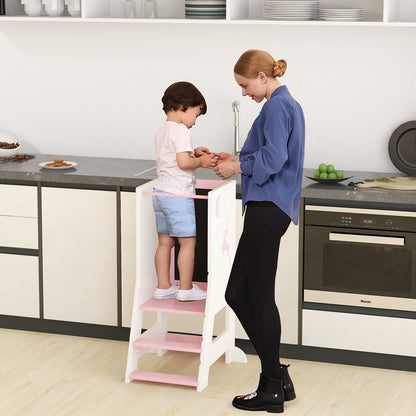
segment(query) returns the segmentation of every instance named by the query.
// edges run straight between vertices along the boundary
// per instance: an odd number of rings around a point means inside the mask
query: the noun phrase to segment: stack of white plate
[[[364,13],[364,9],[358,9],[350,8],[346,9],[336,8],[330,9],[319,9],[319,16],[321,20],[332,21],[358,21],[363,19]]]
[[[186,18],[195,19],[224,19],[226,16],[226,0],[185,0],[185,14]]]
[[[264,0],[264,10],[263,17],[268,19],[289,20],[313,20],[318,18],[319,0]]]

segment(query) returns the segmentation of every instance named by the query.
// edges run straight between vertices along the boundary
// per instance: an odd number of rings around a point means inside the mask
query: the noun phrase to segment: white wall
[[[240,134],[243,139],[261,106],[243,97],[233,77],[233,65],[243,51],[250,48],[267,49],[277,58],[286,58],[289,68],[282,80],[303,106],[307,124],[306,167],[314,167],[322,161],[334,163],[337,168],[345,170],[396,171],[388,156],[387,146],[390,135],[399,124],[416,118],[416,84],[414,80],[416,28],[276,25],[170,24],[16,22],[0,22],[0,129],[9,130],[21,138],[26,153],[37,153],[154,159],[153,137],[164,119],[160,100],[166,87],[179,79],[194,82],[208,100],[208,114],[198,119],[193,131],[195,145],[207,145],[213,151],[231,151],[233,139],[233,117],[231,103],[237,98],[240,102]]]

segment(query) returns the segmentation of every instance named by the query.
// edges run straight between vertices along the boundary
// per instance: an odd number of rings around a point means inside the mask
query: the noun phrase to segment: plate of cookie
[[[46,169],[52,169],[59,170],[72,168],[78,165],[77,164],[77,163],[69,161],[66,161],[62,159],[54,159],[56,160],[39,163],[39,166]]]

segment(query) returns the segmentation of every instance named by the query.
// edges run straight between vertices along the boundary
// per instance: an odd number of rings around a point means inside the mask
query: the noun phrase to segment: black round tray
[[[400,171],[408,175],[416,175],[416,121],[409,121],[396,128],[390,138],[388,146],[389,155],[392,162]]]

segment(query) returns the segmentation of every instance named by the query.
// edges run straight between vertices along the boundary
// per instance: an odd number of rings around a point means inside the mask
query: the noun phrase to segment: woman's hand
[[[194,150],[194,155],[195,157],[199,157],[205,155],[209,155],[210,153],[208,148],[204,147],[199,147],[195,149]]]
[[[232,160],[224,160],[220,163],[218,160],[216,166],[214,169],[217,175],[223,179],[226,179],[237,173],[241,173],[240,166],[240,162]]]
[[[223,152],[219,152],[221,153],[212,153],[217,159],[217,165],[220,164],[221,164],[226,161],[237,161],[239,160],[238,156]]]

